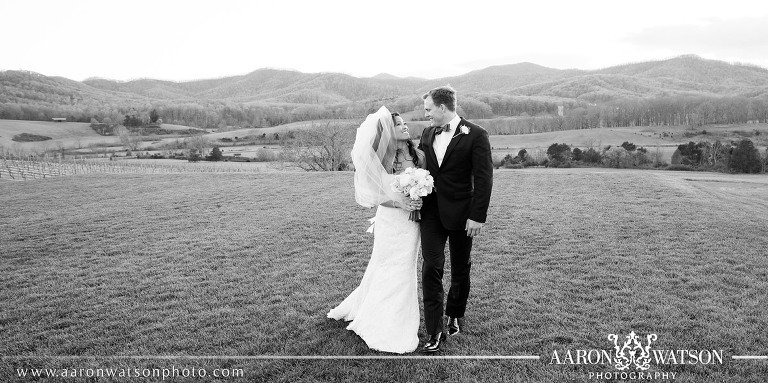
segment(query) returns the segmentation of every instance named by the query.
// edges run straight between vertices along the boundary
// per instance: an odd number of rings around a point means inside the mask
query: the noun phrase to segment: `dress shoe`
[[[421,352],[428,353],[434,353],[439,351],[443,340],[445,339],[445,335],[441,332],[430,336],[430,338],[424,345]]]
[[[459,324],[458,318],[449,317],[448,324],[448,332],[450,336],[456,335],[461,332],[461,330]]]

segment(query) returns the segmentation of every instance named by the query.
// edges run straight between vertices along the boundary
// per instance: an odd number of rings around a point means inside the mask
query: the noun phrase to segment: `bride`
[[[408,220],[410,212],[421,207],[421,201],[412,201],[401,194],[392,191],[391,185],[395,175],[410,167],[424,167],[425,161],[424,154],[413,145],[406,125],[397,113],[391,113],[382,106],[375,114],[369,115],[358,129],[351,156],[355,167],[355,195],[357,203],[366,207],[377,206],[374,227],[374,242],[370,260],[359,286],[345,299],[327,314],[328,318],[351,321],[347,327],[359,335],[371,349],[395,353],[405,353],[415,351],[419,342],[417,334],[420,320],[417,292],[417,253],[420,246],[419,223]]]

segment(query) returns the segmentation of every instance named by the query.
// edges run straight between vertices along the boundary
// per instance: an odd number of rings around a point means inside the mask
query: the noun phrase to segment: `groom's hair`
[[[443,104],[451,111],[455,111],[456,105],[456,91],[449,85],[444,86],[438,87],[431,90],[422,96],[423,100],[424,99],[431,97],[435,105]]]

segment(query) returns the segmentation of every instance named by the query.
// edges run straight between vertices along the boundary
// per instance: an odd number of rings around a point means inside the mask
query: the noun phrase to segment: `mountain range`
[[[437,79],[402,78],[387,74],[361,78],[339,73],[305,73],[287,70],[261,69],[239,76],[183,82],[142,79],[126,82],[93,78],[81,82],[24,71],[0,71],[0,103],[7,104],[95,105],[112,102],[151,103],[157,101],[180,103],[229,103],[245,105],[317,104],[326,105],[387,100],[418,96],[436,86],[449,84],[465,95],[501,95],[549,100],[578,100],[593,103],[613,100],[676,96],[716,96],[768,97],[768,69],[752,65],[734,64],[687,55],[665,60],[626,64],[597,70],[555,69],[529,63],[494,66],[457,76]]]

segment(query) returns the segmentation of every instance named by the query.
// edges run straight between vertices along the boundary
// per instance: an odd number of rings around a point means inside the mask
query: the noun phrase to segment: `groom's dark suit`
[[[465,228],[468,219],[485,224],[491,194],[493,167],[488,133],[481,127],[463,119],[452,133],[452,138],[446,150],[443,162],[439,166],[433,145],[435,138],[435,127],[429,127],[423,132],[419,146],[425,153],[427,169],[435,180],[435,191],[423,198],[421,229],[423,259],[423,296],[426,330],[429,335],[443,331],[443,310],[444,294],[442,281],[444,272],[446,242],[450,237],[449,244],[451,263],[451,285],[444,313],[451,317],[460,318],[464,316],[470,285],[470,278],[472,238],[467,236]],[[469,128],[468,134],[462,133],[462,127]]]

